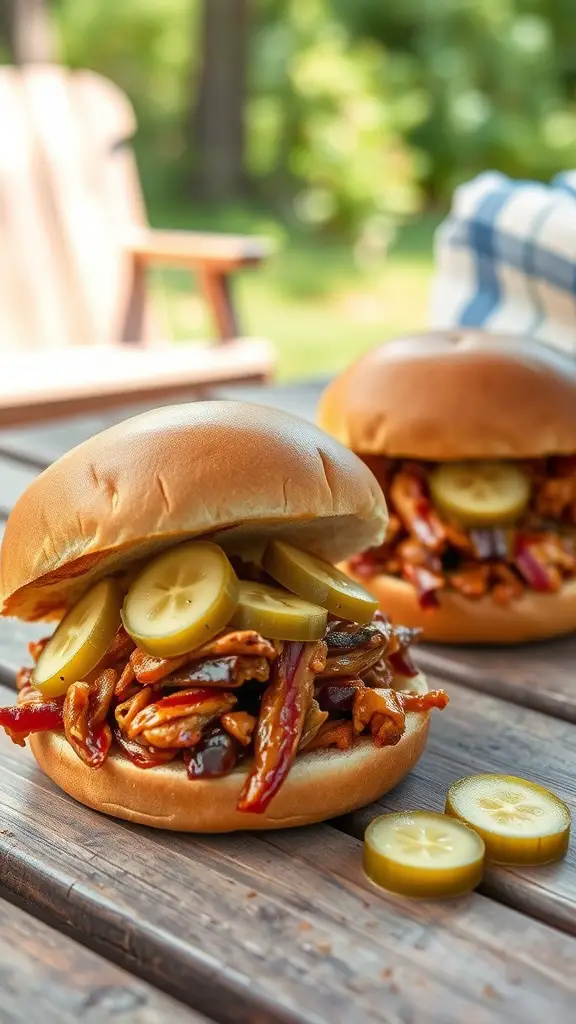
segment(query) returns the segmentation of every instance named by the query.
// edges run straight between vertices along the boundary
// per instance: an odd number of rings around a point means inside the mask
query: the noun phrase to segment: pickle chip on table
[[[443,690],[430,690],[410,659],[418,631],[390,621],[361,581],[348,578],[335,564],[382,544],[388,522],[381,486],[364,462],[313,425],[271,409],[234,402],[201,402],[157,410],[128,420],[88,440],[47,469],[20,498],[7,523],[0,558],[4,615],[57,622],[45,640],[31,646],[34,664],[19,671],[17,704],[0,709],[0,724],[15,743],[28,743],[41,768],[66,792],[92,808],[155,827],[208,832],[286,827],[323,820],[364,806],[392,788],[418,760],[426,741],[429,711],[447,705]]]
[[[387,814],[376,818],[367,828],[364,841],[364,868],[369,878],[378,885],[388,890],[405,896],[430,899],[443,899],[464,895],[476,887],[482,879],[485,855],[485,842],[472,828],[444,814],[421,810]]]
[[[446,798],[446,813],[471,826],[484,840],[488,860],[499,864],[536,866],[554,862],[565,856],[569,845],[571,826],[571,816],[567,805],[549,790],[530,781],[513,776],[489,774],[465,777],[451,786]]]
[[[328,386],[320,401],[318,424],[351,449],[372,469],[383,489],[391,516],[383,542],[346,559],[342,568],[370,590],[393,621],[422,629],[424,640],[443,643],[512,644],[558,636],[576,631],[576,363],[572,357],[528,338],[496,335],[477,330],[457,329],[399,338],[369,351]]]

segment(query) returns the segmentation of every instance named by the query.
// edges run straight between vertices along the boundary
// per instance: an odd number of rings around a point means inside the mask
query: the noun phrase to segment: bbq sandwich
[[[490,336],[481,332],[453,331],[400,339],[369,352],[326,389],[321,402],[319,424],[362,458],[376,476],[385,493],[390,516],[384,541],[347,561],[347,571],[375,594],[394,622],[422,627],[425,639],[443,642],[513,643],[564,634],[576,629],[576,364],[566,356],[526,339]]]
[[[201,402],[140,415],[88,440],[45,471],[22,496],[9,518],[1,552],[2,614],[28,620],[53,619],[57,624],[52,636],[29,647],[35,665],[19,672],[17,704],[0,710],[0,724],[16,744],[28,742],[40,766],[60,787],[86,805],[113,815],[157,827],[207,832],[292,826],[324,819],[366,804],[396,784],[418,759],[426,740],[428,711],[447,702],[442,691],[429,691],[409,658],[415,631],[391,625],[371,594],[334,567],[333,563],[382,542],[387,518],[383,494],[364,463],[312,425],[266,408],[223,402]]]

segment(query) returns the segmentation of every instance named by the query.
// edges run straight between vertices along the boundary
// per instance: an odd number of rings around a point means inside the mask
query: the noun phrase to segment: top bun
[[[58,618],[92,580],[186,538],[218,534],[218,540],[274,532],[333,562],[382,542],[387,518],[384,497],[371,473],[361,461],[312,424],[263,406],[223,402],[201,402],[158,409],[130,419],[93,437],[67,453],[35,479],[16,504],[8,520],[0,555],[0,582],[4,614],[29,619]]]
[[[477,330],[451,330],[411,336],[388,342],[366,354],[330,385],[322,396],[318,419],[321,426],[356,453],[439,461],[482,458],[531,458],[576,451],[576,363],[571,358],[527,338],[493,335]]]

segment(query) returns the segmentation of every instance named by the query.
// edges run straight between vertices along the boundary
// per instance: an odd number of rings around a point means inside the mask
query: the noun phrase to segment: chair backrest
[[[92,72],[38,65],[22,68],[0,67],[0,349],[42,347],[113,342],[121,340],[142,341],[146,332],[144,305],[142,283],[135,282],[133,263],[122,243],[132,228],[145,224],[146,216],[134,158],[128,142],[136,128],[133,109],[125,95],[109,81]]]

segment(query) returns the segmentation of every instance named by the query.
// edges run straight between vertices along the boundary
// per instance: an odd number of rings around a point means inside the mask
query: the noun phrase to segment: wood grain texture
[[[576,940],[478,894],[441,904],[405,901],[371,888],[361,870],[361,844],[356,838],[326,825],[263,836],[196,837],[150,831],[100,816],[71,801],[37,770],[28,751],[0,742],[0,852],[4,887],[36,908],[41,916],[81,937],[85,943],[224,1024],[247,1021],[251,1024],[370,1024],[396,1021],[459,1022],[470,1019],[480,1023],[511,1021],[538,1024],[545,1019],[571,1023],[576,989],[573,970]],[[425,793],[417,793],[417,803],[425,803]]]
[[[0,455],[0,516],[6,517],[20,496],[33,480],[37,474],[37,470],[28,466],[13,458]]]
[[[434,672],[476,690],[497,696],[572,722],[576,724],[576,636],[510,648],[469,648],[423,645],[417,649],[417,660],[424,670]]]
[[[64,361],[55,359],[52,352],[26,353],[11,356],[8,364],[1,369],[2,389],[0,396],[0,426],[13,426],[124,405],[133,403],[168,404],[174,395],[194,397],[194,389],[216,382],[230,382],[236,380],[260,380],[272,374],[275,363],[274,348],[263,338],[235,338],[223,346],[204,347],[197,344],[140,349],[132,345],[92,345],[70,347]]]
[[[146,411],[152,407],[144,403],[136,406],[119,406],[112,409],[99,411],[89,415],[65,416],[48,424],[32,424],[0,430],[0,453],[26,464],[39,472],[70,450],[99,432],[130,417]],[[186,398],[175,399],[174,404],[186,402]],[[2,495],[2,485],[0,477],[0,499]]]
[[[28,623],[13,619],[0,618],[0,681],[11,688],[15,687],[15,675],[21,666],[32,664],[27,647],[29,641],[36,640],[48,635],[52,632],[53,625],[49,623]]]
[[[330,378],[326,377],[309,381],[301,381],[292,384],[272,385],[265,388],[251,386],[245,384],[226,387],[214,387],[212,397],[239,401],[254,402],[282,410],[311,421],[315,420],[317,404],[322,390],[327,386]]]
[[[341,820],[339,824],[353,835],[361,836],[366,825],[378,812],[421,807],[443,811],[445,795],[452,782],[469,774],[491,772],[516,775],[530,779],[552,790],[567,803],[576,819],[576,729],[570,724],[521,706],[506,702],[430,677],[430,685],[444,685],[450,695],[450,703],[444,712],[433,716],[428,745],[424,756],[409,777],[380,803]],[[539,868],[490,869],[486,874],[483,892],[576,936],[576,836],[573,835],[567,857],[559,863]]]
[[[124,1024],[162,1024],[169,1020],[175,1024],[207,1024],[207,1020],[119,968],[6,901],[0,899],[0,1020],[4,1024],[22,1022],[29,1024],[77,1024],[78,1020],[90,1024],[105,1024],[111,1020]]]
[[[69,416],[46,425],[33,425],[0,431],[0,452],[20,458],[41,469],[92,435],[129,417],[157,406],[157,403],[143,403],[136,407],[119,407],[89,416]],[[182,397],[174,399],[175,404],[202,398],[240,400],[271,406],[313,420],[318,395],[328,380],[279,386],[239,385],[218,388],[206,386],[202,393],[189,398]],[[0,498],[2,490],[0,477]]]

